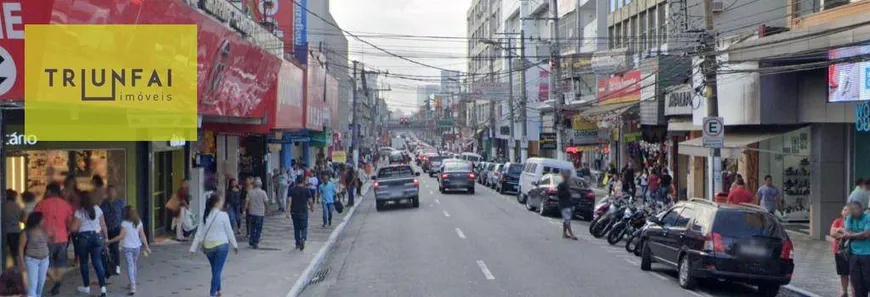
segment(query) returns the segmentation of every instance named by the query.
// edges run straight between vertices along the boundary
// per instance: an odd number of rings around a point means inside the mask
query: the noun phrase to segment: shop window
[[[62,184],[66,176],[71,174],[76,178],[78,189],[87,191],[92,190],[91,179],[95,176],[100,176],[109,185],[114,185],[121,195],[126,195],[126,155],[124,149],[112,149],[108,150],[40,150],[10,151],[7,156],[6,183],[18,192],[31,191],[39,198],[43,197],[47,185],[52,182],[57,182]]]

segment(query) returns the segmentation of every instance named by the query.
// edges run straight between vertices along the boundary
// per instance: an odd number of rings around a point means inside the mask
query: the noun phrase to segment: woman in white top
[[[190,249],[191,256],[198,249],[202,248],[208,259],[211,266],[212,277],[209,295],[213,297],[221,294],[221,275],[229,250],[229,245],[231,244],[235,253],[238,254],[238,247],[230,221],[227,213],[223,211],[224,199],[219,193],[215,193],[206,201],[206,210],[204,218],[204,224],[200,226],[195,236]]]
[[[127,265],[127,271],[129,283],[130,295],[134,295],[136,290],[136,275],[140,248],[144,245],[146,258],[151,252],[143,227],[141,220],[134,208],[130,206],[126,206],[124,210],[124,218],[121,224],[121,229],[119,235],[106,242],[109,244],[121,241],[120,245],[123,250],[123,254]]]
[[[80,196],[81,200],[81,208],[77,209],[74,214],[75,219],[71,229],[79,233],[76,239],[78,243],[76,253],[79,259],[79,265],[83,286],[78,288],[78,291],[85,294],[90,294],[90,275],[88,267],[89,258],[91,258],[92,265],[96,273],[101,292],[100,297],[107,297],[106,284],[106,275],[101,252],[104,248],[107,237],[107,230],[102,210],[96,205],[94,200],[89,193],[84,193]]]

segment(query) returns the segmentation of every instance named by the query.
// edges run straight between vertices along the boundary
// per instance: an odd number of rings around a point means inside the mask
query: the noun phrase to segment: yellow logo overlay
[[[197,140],[197,25],[25,25],[25,133],[38,136],[40,141],[144,141]]]

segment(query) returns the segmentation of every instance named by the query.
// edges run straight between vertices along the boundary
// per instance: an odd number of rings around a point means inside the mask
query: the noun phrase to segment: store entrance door
[[[152,199],[153,203],[152,207],[154,211],[155,218],[154,223],[154,231],[157,236],[171,234],[170,230],[171,224],[171,218],[165,207],[166,204],[173,194],[172,185],[172,152],[158,152],[154,154],[154,170],[153,174],[154,188]]]

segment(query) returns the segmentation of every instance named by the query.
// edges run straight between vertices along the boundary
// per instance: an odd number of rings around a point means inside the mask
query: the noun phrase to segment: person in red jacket
[[[733,204],[747,203],[754,204],[754,195],[745,188],[745,182],[741,179],[739,179],[735,182],[736,186],[730,192],[728,196],[728,203]]]

